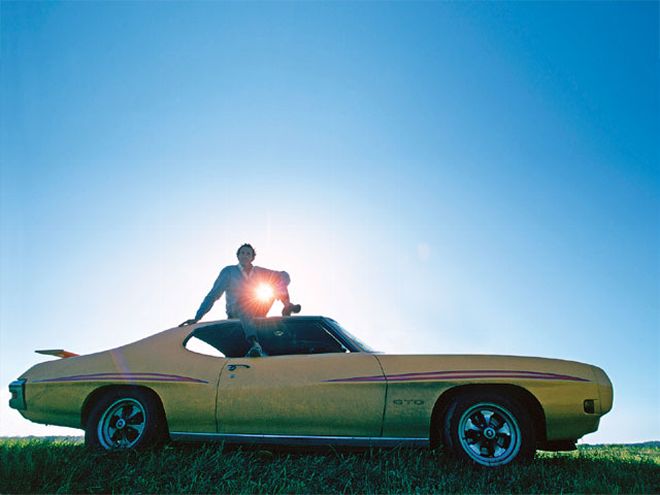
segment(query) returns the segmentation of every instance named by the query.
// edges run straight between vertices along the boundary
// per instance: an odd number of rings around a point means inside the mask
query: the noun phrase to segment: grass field
[[[159,450],[113,454],[91,453],[77,439],[1,439],[0,444],[0,493],[306,493],[645,493],[660,493],[660,449],[657,445],[580,447],[579,451],[568,453],[538,453],[533,464],[490,470],[459,463],[442,453],[425,450],[401,449],[350,451],[327,450],[315,451],[242,449],[215,444],[170,444]]]

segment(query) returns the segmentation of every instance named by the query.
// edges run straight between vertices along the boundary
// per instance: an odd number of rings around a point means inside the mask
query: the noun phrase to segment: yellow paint
[[[250,358],[230,359],[221,376],[218,406],[219,431],[223,433],[251,433],[299,435],[380,436],[386,386],[384,382],[331,382],[327,380],[363,376],[382,375],[380,367],[374,355],[359,353],[283,356],[264,358]],[[235,370],[229,372],[230,365],[236,366]]]
[[[135,343],[104,352],[43,363],[25,372],[27,410],[19,412],[34,422],[81,428],[81,409],[86,398],[99,387],[110,385],[138,385],[152,389],[162,400],[170,431],[185,432],[361,436],[428,437],[433,406],[443,393],[452,388],[470,384],[513,384],[525,389],[538,399],[546,415],[548,440],[576,439],[597,429],[600,416],[612,408],[612,386],[606,374],[598,368],[580,363],[550,359],[503,356],[399,356],[358,353],[284,356],[257,358],[226,359],[198,354],[185,349],[181,343],[194,327],[173,328]],[[559,374],[582,378],[588,381],[540,380],[525,378],[488,378],[387,381],[378,377],[449,370],[517,370]],[[39,380],[102,373],[140,373],[144,372],[190,377],[207,383],[179,382],[157,382],[144,380],[92,379],[79,381],[38,383]],[[597,414],[586,414],[583,409],[584,399],[595,400]],[[373,377],[373,381],[348,381],[355,377]],[[243,365],[230,372],[228,365]]]

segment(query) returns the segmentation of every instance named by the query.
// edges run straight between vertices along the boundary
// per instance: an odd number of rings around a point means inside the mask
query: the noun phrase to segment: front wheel
[[[458,457],[484,466],[493,467],[501,466],[514,462],[524,462],[533,458],[535,451],[535,433],[531,419],[522,406],[514,400],[495,393],[474,393],[461,394],[450,405],[445,419],[443,431],[443,443]]]
[[[102,396],[92,407],[85,426],[85,443],[88,447],[111,451],[143,448],[160,442],[165,436],[165,426],[161,407],[157,400],[149,393],[138,389],[133,390],[117,390],[111,391]]]

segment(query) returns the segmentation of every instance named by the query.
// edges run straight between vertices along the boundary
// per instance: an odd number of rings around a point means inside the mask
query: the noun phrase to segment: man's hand
[[[193,318],[194,319],[189,319],[185,321],[179,325],[177,326],[181,327],[194,324],[198,322],[198,320]]]

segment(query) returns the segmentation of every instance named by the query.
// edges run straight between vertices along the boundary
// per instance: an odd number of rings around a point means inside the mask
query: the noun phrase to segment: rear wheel
[[[92,407],[85,426],[85,442],[88,447],[106,450],[123,450],[143,448],[160,442],[164,439],[166,430],[162,409],[158,401],[149,393],[139,389],[127,390],[117,389],[104,394]]]
[[[535,451],[535,437],[533,423],[523,407],[515,400],[493,393],[485,392],[481,393],[472,392],[459,395],[449,407],[444,423],[443,434],[443,443],[458,457],[484,466],[495,467],[515,462],[524,462],[533,458]]]

